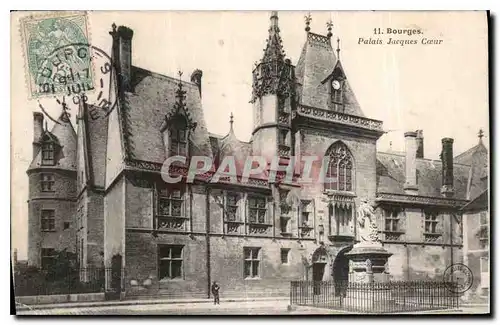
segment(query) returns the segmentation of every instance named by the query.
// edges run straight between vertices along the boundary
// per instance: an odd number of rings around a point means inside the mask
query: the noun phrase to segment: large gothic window
[[[350,152],[346,145],[339,141],[332,145],[327,152],[327,156],[329,157],[329,161],[326,173],[325,190],[349,191],[353,191],[352,179],[353,169],[353,160]]]

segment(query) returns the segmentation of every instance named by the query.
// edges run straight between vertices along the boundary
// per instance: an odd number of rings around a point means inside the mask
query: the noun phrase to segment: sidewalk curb
[[[466,308],[469,307],[489,307],[490,305],[491,304],[483,303],[475,303],[465,304],[465,303],[460,306]]]
[[[171,299],[167,300],[157,300],[153,299],[149,300],[128,300],[106,301],[70,303],[35,305],[16,306],[16,311],[44,310],[42,309],[74,308],[96,307],[113,306],[124,306],[147,305],[170,304],[208,303],[213,303],[213,299],[198,299],[176,300]],[[289,301],[289,297],[276,297],[262,298],[257,297],[253,298],[232,298],[220,299],[221,302],[244,302],[267,301]]]
[[[301,309],[309,309],[313,308],[318,310],[318,314],[337,314],[335,313],[345,314],[368,315],[366,316],[375,315],[401,315],[430,314],[441,314],[460,313],[463,311],[462,307],[454,309],[444,309],[430,310],[410,311],[406,312],[382,313],[373,313],[352,311],[337,309],[324,308],[320,307],[308,306],[301,306],[295,305],[290,308],[290,305],[288,310],[300,314]],[[320,313],[321,310],[324,313]]]

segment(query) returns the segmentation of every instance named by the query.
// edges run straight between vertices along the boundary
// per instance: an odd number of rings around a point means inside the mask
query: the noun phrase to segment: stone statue
[[[367,199],[363,199],[362,202],[357,211],[357,218],[359,226],[359,235],[361,242],[379,242],[378,233],[378,228],[376,222],[376,217],[374,213],[374,208],[369,204]]]

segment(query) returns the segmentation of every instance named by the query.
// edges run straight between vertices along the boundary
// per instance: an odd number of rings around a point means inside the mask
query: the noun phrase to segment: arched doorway
[[[344,295],[345,291],[348,282],[349,274],[349,259],[344,255],[352,249],[352,246],[348,246],[339,251],[336,257],[332,266],[332,276],[336,285],[336,295]]]
[[[323,281],[325,273],[326,266],[329,260],[327,251],[325,247],[321,246],[313,253],[312,260],[312,268],[313,270],[312,279],[315,284],[314,287],[314,294],[316,295],[320,294],[320,286],[318,282]]]

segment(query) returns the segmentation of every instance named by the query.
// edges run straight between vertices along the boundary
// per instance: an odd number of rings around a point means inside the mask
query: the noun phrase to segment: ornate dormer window
[[[342,142],[338,141],[329,148],[326,155],[329,157],[329,162],[326,173],[325,190],[342,191],[347,191],[349,192],[353,191],[353,160],[352,155],[346,145]]]
[[[41,165],[55,165],[56,161],[57,152],[60,148],[58,140],[52,133],[46,131],[41,138],[40,145],[41,143]]]
[[[42,165],[53,165],[55,164],[54,151],[54,143],[50,142],[48,142],[42,144]]]
[[[338,59],[335,67],[333,71],[323,82],[329,81],[330,103],[330,108],[335,111],[344,113],[345,109],[345,99],[344,101],[345,92],[346,76],[342,67],[340,59],[340,40],[341,39],[337,38],[337,57]]]
[[[334,111],[343,112],[344,110],[343,90],[344,86],[344,82],[342,78],[337,77],[333,77],[331,81],[331,101],[332,107]]]
[[[191,132],[195,130],[197,123],[193,121],[188,111],[187,106],[185,101],[186,97],[186,92],[183,88],[182,80],[181,82],[180,78],[183,72],[179,72],[179,79],[178,88],[176,91],[176,101],[173,108],[165,117],[161,130],[163,134],[165,149],[167,157],[176,156],[189,156],[189,141]]]
[[[170,130],[169,156],[187,156],[188,150],[188,140],[187,136],[188,132],[186,120],[181,116],[179,116],[175,124],[173,124]]]

